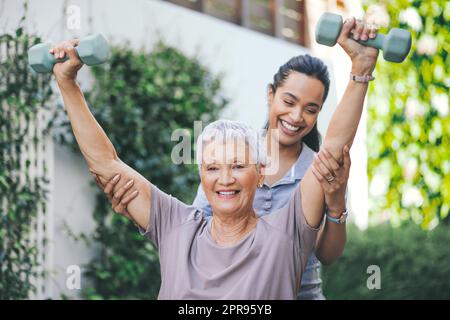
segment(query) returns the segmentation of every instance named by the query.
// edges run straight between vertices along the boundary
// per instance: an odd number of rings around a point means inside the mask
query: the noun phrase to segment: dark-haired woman
[[[315,253],[309,257],[301,282],[298,299],[324,299],[321,288],[320,263],[328,264],[338,259],[342,254],[346,240],[346,230],[345,221],[347,217],[345,195],[350,166],[350,160],[347,147],[339,152],[333,150],[333,154],[343,154],[337,161],[325,148],[319,152],[321,138],[317,128],[317,119],[328,94],[330,82],[327,68],[321,60],[307,55],[302,55],[293,58],[280,67],[268,89],[269,116],[266,128],[265,141],[270,162],[266,172],[270,172],[272,167],[277,169],[266,177],[263,185],[257,189],[253,205],[257,214],[261,216],[273,213],[287,204],[292,192],[296,189],[310,166],[324,193],[326,206],[325,211],[326,220],[323,224],[316,243]],[[357,77],[349,83],[341,103],[358,103],[362,105],[367,88],[367,84],[364,79],[369,79],[374,66],[377,52],[363,47],[342,34],[338,41],[353,61],[352,73]],[[102,186],[109,197],[116,212],[128,216],[126,206],[136,195],[131,194],[130,188],[115,188],[119,180],[115,181],[110,180],[106,186]],[[353,34],[363,40],[375,37],[377,31],[366,26],[360,21],[356,24],[354,19],[347,21],[345,27],[351,29]],[[200,208],[209,216],[213,213],[200,184],[193,205]],[[355,89],[355,79],[360,82]],[[359,111],[349,117],[358,116]],[[361,64],[371,66],[361,68]],[[116,190],[112,198],[113,189]]]
[[[266,176],[263,186],[257,189],[254,202],[254,208],[259,216],[270,214],[283,207],[289,200],[291,194],[297,187],[310,165],[314,163],[315,153],[319,152],[320,142],[320,135],[317,128],[317,119],[328,94],[330,82],[327,68],[321,60],[307,55],[295,56],[280,67],[268,89],[269,116],[266,126],[265,143],[271,165],[266,169],[271,172],[271,167],[277,169],[271,174]],[[319,300],[324,298],[321,287],[320,269],[321,263],[328,264],[338,259],[342,253],[346,242],[346,228],[344,218],[338,223],[334,220],[346,215],[345,194],[350,165],[340,166],[334,158],[326,159],[324,153],[318,153],[315,165],[317,174],[321,174],[326,178],[322,186],[326,196],[327,214],[328,218],[319,235],[314,253],[310,255],[302,280],[298,298]],[[211,208],[200,185],[193,205],[204,209],[207,214],[212,215]]]

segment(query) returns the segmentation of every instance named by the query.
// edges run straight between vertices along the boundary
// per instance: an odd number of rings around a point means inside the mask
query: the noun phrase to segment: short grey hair
[[[241,122],[221,119],[211,123],[205,127],[203,131],[197,139],[196,158],[199,169],[202,163],[203,147],[208,143],[214,141],[221,141],[225,142],[240,139],[244,140],[249,149],[255,163],[263,165],[267,165],[267,157],[265,148],[263,142],[263,135],[260,135],[257,130]]]

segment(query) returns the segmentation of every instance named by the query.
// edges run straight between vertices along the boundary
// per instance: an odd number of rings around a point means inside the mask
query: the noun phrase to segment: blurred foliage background
[[[393,27],[406,28],[412,32],[413,40],[411,52],[404,62],[400,64],[387,63],[380,58],[375,72],[380,76],[370,88],[368,99],[368,112],[367,135],[370,213],[372,224],[388,220],[395,226],[411,221],[428,230],[437,226],[440,221],[448,221],[450,209],[450,156],[449,139],[450,123],[449,104],[450,68],[450,1],[445,0],[431,1],[417,1],[397,0],[395,1],[366,1],[367,7],[374,3],[384,7],[390,20],[389,25],[383,31]]]
[[[192,202],[199,180],[196,165],[174,165],[171,159],[171,150],[179,141],[171,141],[172,131],[181,128],[187,130],[194,141],[194,121],[203,120],[203,126],[215,119],[228,102],[220,93],[220,76],[214,76],[195,58],[188,57],[176,49],[159,42],[151,53],[135,52],[126,48],[113,48],[110,61],[104,66],[92,69],[95,81],[92,89],[85,94],[94,115],[114,145],[121,160],[133,168],[163,190],[188,203]],[[89,299],[155,299],[159,291],[160,281],[158,254],[150,241],[142,237],[133,223],[112,211],[111,206],[103,192],[99,189],[94,216],[97,225],[95,235],[79,235],[80,238],[97,242],[101,248],[99,256],[84,268],[92,286],[84,287],[83,296]],[[69,136],[61,133],[60,142],[67,144],[78,153],[78,147],[70,132]],[[64,127],[71,132],[69,123],[65,122]],[[192,149],[192,160],[195,153]]]
[[[0,34],[0,299],[26,299],[30,293],[36,292],[36,280],[48,271],[38,267],[44,253],[37,248],[43,248],[43,244],[38,242],[31,235],[39,229],[36,219],[38,215],[45,215],[47,211],[46,206],[48,198],[48,178],[47,163],[37,156],[45,151],[42,142],[48,136],[57,115],[51,109],[53,92],[49,83],[50,75],[32,76],[28,69],[27,58],[27,49],[34,44],[41,42],[41,38],[25,33],[23,29],[24,16],[14,32]]]
[[[346,248],[340,260],[332,265],[323,267],[324,294],[328,299],[450,299],[450,217],[450,153],[449,142],[450,120],[449,110],[450,58],[448,54],[450,46],[450,1],[420,1],[396,0],[392,1],[365,1],[365,10],[373,11],[380,24],[386,26],[379,31],[385,33],[392,27],[406,28],[412,32],[413,40],[411,52],[402,64],[389,63],[379,59],[376,69],[377,78],[370,87],[368,98],[367,145],[368,153],[369,196],[369,230],[359,231],[350,225]],[[371,265],[379,265],[381,273],[381,290],[369,290],[366,283],[369,276],[366,269]]]
[[[360,232],[353,224],[348,227],[348,241],[343,255],[338,261],[331,265],[323,267],[323,290],[327,299],[361,299],[365,300],[374,299],[450,299],[450,227],[441,225],[430,232],[425,231],[415,224],[406,224],[400,227],[393,227],[385,223]],[[380,289],[368,289],[367,282],[373,273],[368,271],[368,267],[374,265],[380,267]]]

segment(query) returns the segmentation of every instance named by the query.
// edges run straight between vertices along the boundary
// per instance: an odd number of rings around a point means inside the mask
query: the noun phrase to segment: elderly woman
[[[286,206],[267,216],[257,217],[253,208],[253,201],[256,189],[264,180],[265,155],[259,143],[250,129],[240,123],[220,121],[207,126],[199,139],[199,152],[201,184],[213,212],[212,219],[206,219],[201,210],[183,203],[163,192],[120,160],[113,146],[90,112],[76,79],[77,72],[82,65],[73,48],[78,42],[74,40],[57,45],[50,51],[57,57],[69,56],[69,60],[55,65],[54,71],[76,139],[91,171],[99,176],[103,184],[118,174],[126,181],[133,181],[139,194],[128,205],[127,210],[133,219],[155,243],[160,253],[162,283],[159,299],[295,299],[308,255],[312,252],[324,210],[324,194],[319,181],[311,169],[306,172],[301,182],[292,194]],[[344,146],[352,142],[358,125],[367,88],[367,82],[351,81],[331,120],[324,142],[328,158],[342,159]],[[369,76],[373,71],[378,53],[376,49],[364,47],[348,38],[349,33],[355,30],[366,37],[370,31],[361,22],[351,19],[344,24],[338,41],[352,60],[352,74],[360,76]],[[316,82],[318,91],[323,87],[318,79],[310,78],[311,82]],[[116,187],[124,188],[124,182]]]

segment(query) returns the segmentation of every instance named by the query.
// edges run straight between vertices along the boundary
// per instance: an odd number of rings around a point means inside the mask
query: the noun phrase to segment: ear
[[[274,93],[273,88],[271,84],[268,85],[267,94],[267,99],[269,106],[269,108],[272,104],[274,98],[275,92]]]
[[[263,184],[265,179],[265,170],[266,166],[261,164],[260,163],[257,167],[258,175],[259,173],[258,185],[261,184]]]
[[[203,180],[203,178],[202,180],[203,172],[202,167],[200,164],[198,167],[199,179],[201,184]]]

